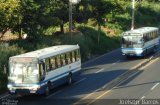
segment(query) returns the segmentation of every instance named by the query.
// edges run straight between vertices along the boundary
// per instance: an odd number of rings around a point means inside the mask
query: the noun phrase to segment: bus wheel
[[[127,58],[125,59],[130,59],[132,57],[128,55],[124,56]]]
[[[48,96],[50,93],[51,86],[50,83],[48,83],[46,88],[45,91],[45,96]]]
[[[157,49],[156,45],[155,47],[154,45],[153,52],[154,53],[156,53]]]
[[[68,83],[68,85],[72,84],[73,80],[72,79],[72,74],[69,74]]]
[[[146,49],[144,53],[144,58],[146,58],[148,53],[148,51]]]

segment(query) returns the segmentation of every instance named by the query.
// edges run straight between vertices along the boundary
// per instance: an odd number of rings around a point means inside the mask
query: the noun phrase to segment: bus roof
[[[148,33],[152,31],[158,30],[158,28],[156,27],[143,27],[136,29],[127,31],[123,33],[129,34],[130,33],[141,34]]]
[[[79,48],[79,46],[77,45],[58,45],[56,46],[48,47],[46,48],[34,51],[22,54],[10,57],[10,58],[23,57],[33,57],[41,59],[57,55],[61,53],[63,53],[71,51]]]

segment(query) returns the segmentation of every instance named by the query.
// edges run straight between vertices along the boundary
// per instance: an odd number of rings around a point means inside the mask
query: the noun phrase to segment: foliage
[[[136,11],[136,25],[139,26],[145,26],[143,25],[152,26],[150,25],[154,26],[158,26],[160,24],[159,20],[160,22],[160,15],[159,10],[160,12],[160,8],[159,4],[153,2],[153,3],[144,2],[143,5],[139,6]]]
[[[80,26],[78,29],[82,32],[85,38],[85,42],[83,43],[82,41],[82,45],[80,45],[82,48],[82,54],[85,59],[89,59],[96,55],[102,54],[114,49],[119,47],[119,42],[116,37],[115,35],[115,37],[111,37],[111,38],[107,36],[106,35],[105,33],[101,31],[100,34],[100,42],[98,45],[97,42],[98,44],[97,39],[97,35],[99,32],[95,29],[91,27],[86,27]],[[113,46],[110,46],[111,45]]]
[[[5,47],[5,45],[1,44],[0,47],[0,76],[1,74],[0,79],[0,90],[6,87],[7,80],[7,76],[4,72],[4,69],[5,67],[8,73],[8,63],[9,57],[13,56],[14,55],[21,54],[19,53],[24,53],[24,50],[20,48],[17,47],[19,46],[13,45],[14,46]]]
[[[0,27],[0,32],[4,30],[11,29],[17,26],[21,22],[22,16],[20,13],[21,8],[20,1],[21,0],[0,0],[0,20],[1,18]]]

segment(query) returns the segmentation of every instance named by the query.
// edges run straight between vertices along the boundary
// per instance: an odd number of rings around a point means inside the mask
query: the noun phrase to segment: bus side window
[[[78,60],[77,57],[77,50],[74,51],[75,57],[76,62]]]
[[[55,68],[58,68],[58,64],[57,57],[55,57]]]
[[[146,34],[146,42],[149,41],[149,34]]]
[[[70,58],[71,64],[73,62],[72,57],[72,52],[70,52]]]
[[[78,49],[76,50],[77,54],[77,59],[80,60],[80,50]]]
[[[58,68],[61,67],[61,62],[60,55],[57,55],[56,57],[57,59],[56,60]]]
[[[65,58],[65,54],[61,54],[61,65],[64,66],[66,65]]]
[[[45,61],[46,69],[46,71],[50,71],[50,59],[48,57]]]
[[[66,64],[70,64],[71,62],[71,56],[69,51],[67,54],[66,52]]]
[[[144,42],[146,42],[146,37],[144,33],[143,38]]]
[[[75,62],[75,55],[74,51],[70,52],[72,53],[72,62]]]
[[[158,31],[156,31],[155,35],[156,33],[156,37],[160,36],[158,35]]]
[[[71,63],[72,63],[71,59],[72,61],[70,51],[68,54],[68,59],[67,57],[69,65]]]
[[[65,53],[65,62],[66,66],[68,63],[69,65],[67,57],[67,53]]]
[[[56,67],[55,61],[55,57],[52,57],[51,60],[51,65],[53,67],[51,67],[53,71]]]

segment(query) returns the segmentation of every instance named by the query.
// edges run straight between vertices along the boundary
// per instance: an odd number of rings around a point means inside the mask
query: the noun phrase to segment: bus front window
[[[143,44],[144,42],[142,37],[132,36],[126,36],[122,38],[122,47],[127,48],[139,48],[143,47]]]
[[[39,79],[38,80],[39,76],[38,65],[35,63],[29,62],[31,63],[24,63],[14,62],[10,62],[10,71],[9,82],[14,83],[30,83],[28,84],[33,83],[37,83]]]

